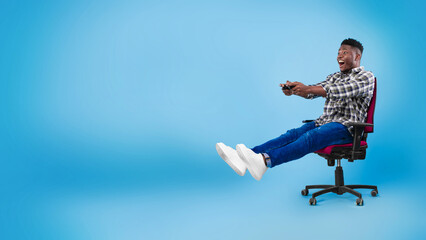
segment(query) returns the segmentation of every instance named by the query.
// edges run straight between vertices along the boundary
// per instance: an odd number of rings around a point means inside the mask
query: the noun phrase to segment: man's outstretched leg
[[[268,163],[268,167],[272,167],[294,160],[301,158],[306,155],[331,145],[353,143],[353,137],[346,127],[340,123],[335,122],[331,122],[315,128],[309,131],[302,135],[295,141],[287,145],[280,148],[275,149],[265,152],[270,157],[270,161]]]
[[[295,141],[301,136],[307,132],[315,128],[315,123],[314,121],[303,124],[301,127],[288,130],[287,132],[274,139],[268,141],[264,143],[253,148],[251,149],[255,152],[258,153],[262,153],[285,146]]]
[[[315,128],[315,122],[310,122],[305,124],[300,127],[289,130],[285,133],[276,138],[269,141],[252,149],[256,153],[264,153],[271,150],[284,146],[296,140],[303,134],[311,129]],[[216,149],[218,153],[221,157],[238,175],[243,176],[247,168],[253,174],[252,172],[257,172],[258,170],[251,171],[250,163],[237,154],[237,151],[223,143],[216,143]],[[262,154],[262,159],[266,159],[265,158]],[[258,166],[257,164],[253,164],[253,166]],[[254,175],[259,176],[259,173]],[[260,179],[261,177],[254,177]]]
[[[315,128],[303,134],[295,141],[288,144],[282,147],[273,149],[262,153],[257,153],[247,148],[242,144],[237,145],[237,154],[248,164],[247,166],[251,174],[256,180],[260,180],[267,169],[267,167],[273,167],[292,160],[298,159],[308,154],[330,145],[351,143],[353,141],[353,137],[344,125],[333,122]]]

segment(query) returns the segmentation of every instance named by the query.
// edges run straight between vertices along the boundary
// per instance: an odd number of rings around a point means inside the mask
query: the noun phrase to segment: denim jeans
[[[289,130],[280,136],[252,149],[255,153],[267,153],[270,158],[270,163],[267,167],[273,167],[292,160],[298,159],[306,155],[306,154],[314,152],[330,145],[353,143],[353,138],[346,126],[336,122],[328,123],[318,127],[315,126],[315,122],[308,122],[300,127]]]

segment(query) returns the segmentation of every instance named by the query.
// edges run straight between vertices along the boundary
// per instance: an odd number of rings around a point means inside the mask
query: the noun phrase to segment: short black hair
[[[347,45],[357,48],[361,51],[361,55],[362,54],[364,49],[362,44],[358,41],[354,39],[350,38],[346,38],[348,39],[343,40],[341,44],[342,45]]]

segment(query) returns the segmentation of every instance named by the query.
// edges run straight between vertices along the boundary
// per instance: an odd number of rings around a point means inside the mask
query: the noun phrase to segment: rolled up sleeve
[[[358,78],[348,80],[344,82],[332,82],[327,82],[320,86],[322,86],[326,92],[328,98],[346,98],[361,97],[365,97],[369,95],[373,91],[374,87],[374,75],[370,72],[366,72],[363,74],[356,77]]]
[[[328,75],[330,76],[327,76],[326,80],[325,80],[321,82],[316,84],[310,85],[308,86],[320,86],[324,88],[325,91],[324,85],[325,87],[328,83],[329,85],[330,78],[331,80],[332,75]],[[321,96],[313,94],[308,94],[307,99],[314,99],[320,97],[321,97]]]

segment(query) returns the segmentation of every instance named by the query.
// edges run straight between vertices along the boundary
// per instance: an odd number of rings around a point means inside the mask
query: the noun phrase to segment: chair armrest
[[[358,122],[349,122],[348,125],[353,126],[354,130],[354,134],[353,137],[354,137],[353,141],[352,158],[351,160],[353,160],[355,155],[355,151],[358,151],[360,147],[361,141],[365,127],[369,126],[373,128],[374,124]]]
[[[373,127],[375,125],[373,124],[368,123],[354,122],[348,122],[348,125],[356,127],[365,127],[369,126]]]

